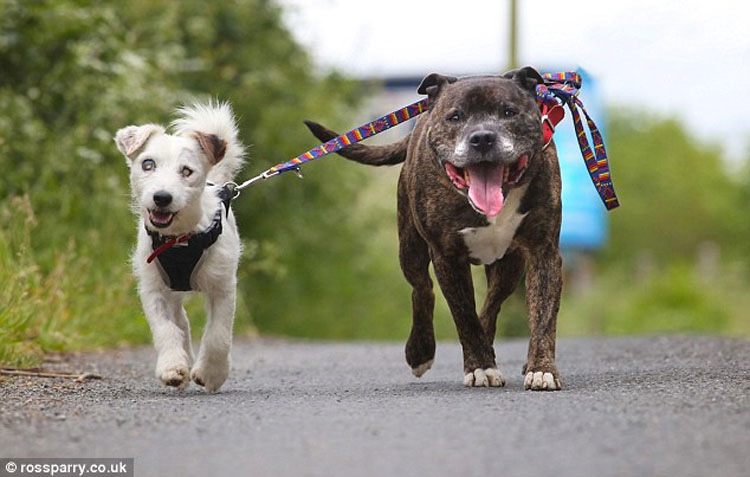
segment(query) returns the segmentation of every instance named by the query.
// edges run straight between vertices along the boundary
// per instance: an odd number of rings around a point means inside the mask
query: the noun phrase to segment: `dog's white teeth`
[[[158,224],[165,224],[170,222],[175,214],[168,212],[162,212],[150,211],[150,219],[153,223]]]

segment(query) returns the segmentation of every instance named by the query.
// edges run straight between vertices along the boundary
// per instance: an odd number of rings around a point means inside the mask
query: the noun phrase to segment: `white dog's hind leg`
[[[142,290],[140,294],[144,310],[152,332],[155,347],[158,355],[155,374],[165,385],[181,388],[185,388],[190,382],[189,374],[190,366],[193,360],[190,342],[189,324],[182,308],[182,301],[179,296],[169,297],[162,293],[150,290],[146,291]]]
[[[230,355],[232,340],[232,331],[235,309],[236,292],[235,287],[219,292],[213,291],[206,294],[207,323],[202,338],[197,360],[191,372],[192,379],[198,384],[205,387],[207,391],[214,392],[218,390],[228,377],[230,366]]]

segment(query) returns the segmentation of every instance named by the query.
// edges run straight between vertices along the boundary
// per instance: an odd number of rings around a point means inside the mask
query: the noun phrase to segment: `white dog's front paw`
[[[190,371],[187,363],[185,360],[168,362],[160,359],[156,369],[156,376],[167,386],[183,389],[187,387],[190,381]]]
[[[488,368],[484,369],[478,368],[471,372],[466,374],[464,378],[464,385],[470,387],[501,387],[505,385],[505,380],[498,370],[495,368]]]
[[[212,392],[217,392],[229,376],[230,364],[228,359],[217,362],[215,361],[205,361],[199,359],[191,372],[191,377],[194,382],[200,386],[204,386],[207,391]]]

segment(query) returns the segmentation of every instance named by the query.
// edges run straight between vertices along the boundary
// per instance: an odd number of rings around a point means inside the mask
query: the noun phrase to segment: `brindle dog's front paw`
[[[521,371],[525,374],[524,383],[524,388],[528,390],[540,390],[553,391],[562,389],[562,381],[556,368],[553,366],[524,366],[523,371]]]
[[[435,344],[434,335],[431,329],[427,330],[422,330],[418,329],[413,329],[405,348],[405,352],[406,360],[410,367],[414,376],[420,377],[429,370],[434,362],[435,352]]]
[[[501,387],[505,385],[505,380],[498,370],[495,368],[485,368],[487,369],[478,368],[464,375],[464,385],[468,387]]]

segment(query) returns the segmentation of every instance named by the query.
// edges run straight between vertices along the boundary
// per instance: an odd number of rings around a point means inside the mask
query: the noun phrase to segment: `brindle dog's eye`
[[[452,122],[456,122],[460,121],[461,117],[460,113],[458,112],[453,112],[448,116],[447,120]]]
[[[146,159],[144,160],[143,160],[141,165],[143,171],[150,171],[154,169],[156,165],[154,160],[152,159]]]
[[[181,173],[183,177],[189,177],[193,174],[193,170],[186,166],[182,168]]]
[[[512,117],[516,115],[517,113],[517,111],[511,108],[505,108],[503,112],[503,115],[506,117]]]

